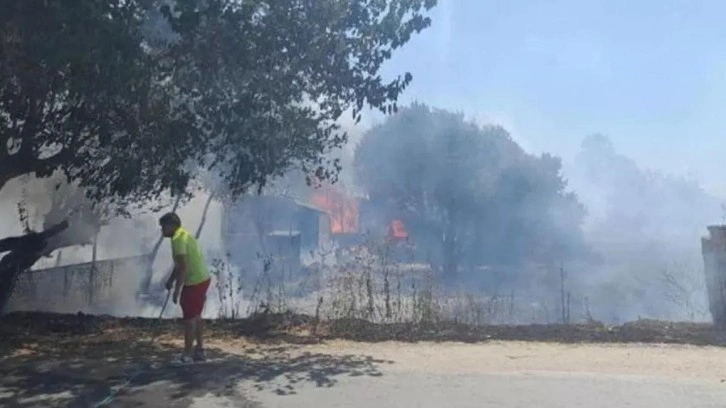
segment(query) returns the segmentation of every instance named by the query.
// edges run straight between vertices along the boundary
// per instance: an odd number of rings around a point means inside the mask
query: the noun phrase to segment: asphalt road
[[[643,345],[567,345],[542,343],[498,342],[482,344],[434,343],[366,343],[333,342],[322,345],[262,345],[226,340],[211,343],[217,350],[214,362],[186,367],[172,367],[159,359],[155,368],[142,371],[114,360],[102,361],[81,356],[72,361],[66,358],[32,363],[16,360],[16,368],[0,367],[0,402],[1,407],[90,407],[106,398],[107,407],[150,407],[209,408],[226,407],[257,408],[343,407],[350,408],[417,407],[588,408],[637,407],[692,408],[726,407],[726,349],[710,347]],[[109,393],[121,387],[121,392],[108,399]],[[179,345],[169,344],[171,353]]]
[[[414,344],[384,343],[371,345],[341,342],[325,346],[314,346],[282,351],[274,358],[256,356],[267,362],[289,360],[291,366],[261,374],[257,371],[266,369],[251,359],[246,363],[237,362],[237,370],[249,372],[226,386],[226,391],[198,394],[184,405],[197,408],[218,407],[272,408],[329,407],[363,408],[376,407],[457,407],[552,408],[588,407],[594,408],[633,407],[692,408],[726,407],[726,351],[718,348],[631,345],[613,346],[581,346],[531,343],[455,344]],[[135,390],[131,396],[119,400],[119,406],[130,406],[141,402],[149,406],[164,401],[163,406],[175,406],[172,398],[165,398],[179,391],[169,383],[159,382]],[[204,370],[199,366],[197,375],[219,376],[221,383],[226,378],[224,370]]]
[[[562,408],[568,407],[611,408],[616,407],[723,408],[726,404],[726,385],[715,382],[693,380],[687,381],[664,378],[543,372],[536,373],[472,374],[425,374],[414,372],[400,372],[395,374],[372,379],[344,378],[335,388],[325,389],[302,386],[294,396],[280,396],[273,393],[249,393],[265,407],[347,407],[351,408],[386,407],[417,407],[426,408],[443,407]],[[199,402],[198,407],[223,406]]]

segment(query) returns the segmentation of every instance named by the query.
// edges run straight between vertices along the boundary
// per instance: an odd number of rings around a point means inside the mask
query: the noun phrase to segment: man
[[[195,238],[181,226],[181,221],[176,213],[167,213],[161,217],[159,221],[163,236],[171,239],[174,269],[166,284],[166,290],[174,289],[172,302],[180,304],[183,314],[185,338],[185,344],[184,351],[178,362],[187,363],[194,361],[204,361],[205,357],[203,346],[203,321],[201,317],[210,283],[210,275],[200,248]],[[192,347],[196,338],[196,348]]]

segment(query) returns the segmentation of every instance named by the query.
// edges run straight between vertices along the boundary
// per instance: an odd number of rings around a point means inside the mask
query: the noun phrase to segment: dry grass
[[[699,323],[678,323],[643,320],[612,327],[600,324],[540,325],[488,325],[474,326],[444,321],[426,324],[398,323],[374,323],[360,319],[342,319],[319,321],[308,315],[261,313],[244,319],[210,320],[207,325],[209,338],[222,341],[240,339],[260,343],[286,343],[305,344],[337,339],[360,341],[452,341],[475,342],[498,340],[537,341],[571,343],[579,342],[600,343],[666,343],[726,346],[726,333],[715,329],[712,325]],[[39,313],[13,313],[0,318],[0,348],[4,353],[31,348],[35,345],[58,347],[63,349],[96,346],[112,343],[138,342],[155,338],[162,343],[178,337],[180,324],[175,320],[164,320],[136,318],[115,318],[106,316],[66,315]]]
[[[505,293],[476,291],[469,288],[456,290],[442,285],[435,273],[428,265],[401,262],[401,248],[392,243],[369,240],[363,244],[338,255],[336,261],[331,263],[332,252],[326,254],[302,273],[293,274],[276,266],[271,258],[263,258],[260,272],[252,282],[243,282],[240,273],[219,258],[212,261],[212,270],[216,278],[210,296],[217,296],[218,320],[211,325],[213,335],[231,337],[248,336],[269,338],[282,336],[304,338],[343,338],[355,340],[458,340],[475,341],[492,339],[519,340],[616,342],[620,341],[681,342],[700,344],[719,344],[718,335],[710,326],[652,322],[610,327],[600,323],[590,313],[588,298],[581,296],[572,296],[565,284],[565,273],[561,269],[558,278],[561,295],[546,302],[536,302],[511,290]],[[90,316],[72,318],[43,314],[17,314],[4,317],[4,325],[11,324],[0,329],[12,338],[42,330],[67,334],[92,335],[120,326],[126,331],[141,330],[138,335],[167,332],[172,329],[168,320],[159,324],[143,319],[116,319]],[[31,316],[27,323],[12,316]],[[395,250],[399,252],[398,261],[392,255]]]
[[[442,284],[436,272],[427,264],[416,264],[405,259],[414,257],[404,254],[402,263],[400,253],[407,251],[393,243],[368,240],[364,244],[342,252],[333,263],[323,259],[307,267],[303,273],[294,274],[278,270],[272,261],[265,261],[254,282],[241,283],[246,289],[247,315],[259,313],[294,313],[314,315],[319,321],[351,321],[364,320],[372,323],[417,326],[434,325],[444,322],[473,326],[497,324],[520,324],[560,322],[559,314],[567,317],[565,322],[593,322],[586,300],[567,294],[567,310],[559,310],[559,299],[533,302],[531,296],[517,295],[513,289],[504,293],[479,291],[468,288],[455,289]],[[240,301],[235,296],[220,292],[220,317],[233,317],[224,312]],[[398,261],[392,255],[395,250],[399,252]]]

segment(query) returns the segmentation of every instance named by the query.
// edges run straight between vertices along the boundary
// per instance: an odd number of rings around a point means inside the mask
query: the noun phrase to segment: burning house
[[[359,200],[345,194],[339,190],[329,186],[324,186],[316,189],[310,200],[312,205],[322,209],[329,215],[330,227],[329,231],[331,240],[338,246],[346,247],[360,244],[362,240],[361,233],[359,207]]]
[[[226,251],[232,263],[244,269],[249,268],[259,259],[271,259],[291,273],[295,273],[300,267],[301,254],[316,250],[327,243],[329,239],[330,222],[327,213],[323,210],[290,198],[274,196],[259,196],[245,199],[225,208],[222,224],[222,236]]]
[[[391,219],[374,204],[365,199],[348,195],[333,186],[325,185],[314,190],[306,202],[286,197],[274,196],[250,197],[226,208],[223,218],[223,237],[231,262],[243,268],[253,268],[253,263],[262,258],[272,259],[274,263],[293,273],[302,267],[301,257],[321,249],[335,247],[339,249],[362,245],[368,237],[385,237],[395,246],[400,243],[409,243],[409,233],[401,219]]]

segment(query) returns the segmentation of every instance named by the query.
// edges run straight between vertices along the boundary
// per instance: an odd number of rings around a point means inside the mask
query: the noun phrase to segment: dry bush
[[[247,316],[264,315],[304,314],[312,316],[314,332],[321,321],[348,322],[362,322],[407,325],[417,327],[433,326],[443,323],[451,323],[477,327],[496,324],[564,323],[593,322],[587,297],[573,294],[577,289],[565,287],[562,273],[556,274],[557,285],[560,293],[516,291],[512,288],[472,290],[472,284],[457,291],[442,285],[437,273],[430,265],[413,263],[408,253],[395,257],[394,252],[401,249],[401,245],[387,240],[366,238],[361,245],[336,250],[332,247],[322,251],[299,273],[293,273],[276,264],[273,257],[260,257],[260,271],[253,282],[249,282]],[[232,299],[232,293],[226,288],[227,297]]]
[[[249,306],[247,312],[248,315],[254,315],[260,313],[286,313],[290,310],[286,288],[286,270],[276,267],[275,263],[275,259],[270,256],[261,256],[260,259],[262,266],[251,293]]]
[[[250,313],[268,312],[279,313],[300,313],[314,315],[316,321],[365,321],[373,323],[404,324],[416,326],[432,326],[446,321],[474,326],[496,324],[531,323],[544,323],[556,321],[556,317],[549,312],[558,310],[557,303],[548,308],[542,305],[556,302],[522,303],[526,296],[517,297],[513,289],[501,294],[496,289],[492,293],[465,291],[456,292],[441,285],[435,270],[428,265],[410,262],[412,256],[403,262],[392,255],[398,244],[385,240],[377,240],[368,238],[361,245],[337,251],[336,262],[332,263],[327,260],[317,260],[307,267],[301,278],[285,282],[282,275],[273,273],[271,264],[265,264],[256,284],[251,298]]]
[[[706,320],[708,316],[708,307],[705,298],[699,299],[697,295],[706,293],[705,280],[701,279],[702,273],[697,273],[685,266],[677,264],[671,267],[663,269],[660,277],[661,291],[666,300],[676,308],[676,318],[686,317],[692,321]]]
[[[227,260],[220,258],[212,258],[210,272],[215,278],[215,284],[219,300],[218,317],[234,319],[241,317],[240,310],[240,305],[242,298],[242,282],[239,274],[232,268]]]
[[[380,323],[399,323],[428,324],[440,320],[442,308],[440,302],[441,292],[436,286],[433,272],[430,267],[423,267],[395,260],[392,256],[393,248],[395,244],[389,241],[379,241],[368,239],[361,245],[341,252],[337,265],[327,271],[325,290],[327,301],[323,308],[328,319],[335,320],[364,320]]]

